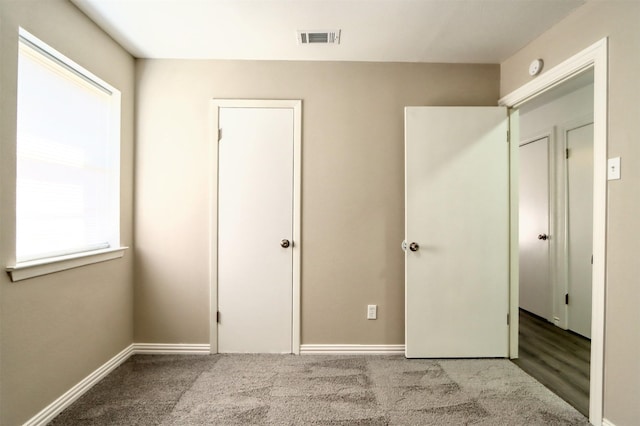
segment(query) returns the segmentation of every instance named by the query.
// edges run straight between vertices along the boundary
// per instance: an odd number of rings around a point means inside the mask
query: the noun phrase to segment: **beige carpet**
[[[58,425],[411,425],[588,425],[587,419],[558,397],[507,360],[408,360],[401,356],[336,356],[246,355],[178,356],[138,356],[131,358],[50,423]]]

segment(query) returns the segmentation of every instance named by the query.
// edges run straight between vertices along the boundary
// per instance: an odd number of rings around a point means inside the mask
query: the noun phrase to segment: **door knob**
[[[547,234],[539,234],[537,238],[540,240],[547,240],[549,238]]]
[[[291,244],[289,240],[287,239],[282,239],[280,243],[281,247],[286,248],[290,247]]]
[[[415,242],[411,242],[413,243],[410,243],[409,248],[411,251],[415,252],[419,250],[419,244]]]

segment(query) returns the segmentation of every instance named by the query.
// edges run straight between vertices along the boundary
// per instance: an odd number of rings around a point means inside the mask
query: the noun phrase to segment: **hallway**
[[[588,417],[589,405],[589,396],[590,340],[569,331],[564,330],[531,313],[521,309],[519,317],[520,322],[519,331],[519,358],[512,361],[517,365],[544,385],[573,406],[584,415]]]

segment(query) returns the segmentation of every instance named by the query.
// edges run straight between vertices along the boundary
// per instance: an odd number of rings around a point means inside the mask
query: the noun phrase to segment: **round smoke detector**
[[[533,61],[532,61],[529,67],[529,72],[530,76],[534,76],[538,74],[542,71],[543,65],[543,60],[541,59],[537,59]]]

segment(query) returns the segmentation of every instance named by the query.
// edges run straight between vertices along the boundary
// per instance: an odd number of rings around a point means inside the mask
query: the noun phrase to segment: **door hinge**
[[[219,323],[220,323],[220,313],[221,312],[217,311],[216,316],[216,322]]]
[[[569,303],[569,294],[567,294],[569,293],[565,294],[565,304],[568,305]]]
[[[511,314],[507,313],[507,325],[510,325],[510,315]]]
[[[592,254],[591,259],[591,265],[593,265],[593,261],[594,259]]]
[[[510,143],[510,130],[507,130],[507,143]]]
[[[569,155],[570,153],[568,148],[566,148],[565,151],[565,158],[568,159],[569,159]]]
[[[220,127],[218,130],[218,143],[221,140],[222,136],[222,130]]]

